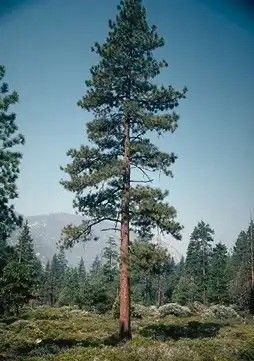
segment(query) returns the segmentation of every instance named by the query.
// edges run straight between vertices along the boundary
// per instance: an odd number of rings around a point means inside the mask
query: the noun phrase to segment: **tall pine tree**
[[[93,50],[99,57],[99,63],[91,68],[91,78],[86,82],[87,90],[86,94],[78,103],[82,108],[93,112],[95,118],[87,124],[88,140],[94,143],[93,147],[83,146],[78,150],[72,149],[67,153],[73,161],[63,169],[71,178],[62,182],[65,188],[77,194],[73,206],[89,219],[79,227],[68,226],[65,230],[64,246],[72,246],[75,241],[86,240],[91,237],[92,226],[106,220],[112,221],[116,228],[120,225],[121,238],[120,253],[120,338],[125,339],[131,338],[130,315],[130,292],[128,262],[129,238],[131,228],[141,237],[151,237],[155,228],[170,234],[179,239],[181,227],[175,220],[177,211],[165,201],[169,192],[149,186],[151,173],[157,171],[161,172],[168,176],[172,174],[170,168],[177,158],[175,154],[162,152],[149,138],[151,131],[161,135],[167,132],[172,133],[176,130],[179,116],[172,109],[178,106],[179,100],[185,97],[186,89],[177,92],[171,85],[167,87],[154,85],[153,80],[167,64],[165,61],[157,61],[152,54],[154,50],[164,45],[164,39],[157,34],[155,26],[148,26],[146,12],[140,0],[123,0],[118,7],[118,14],[115,21],[110,21],[108,37],[103,45],[96,43]],[[137,181],[144,184],[134,185]]]
[[[16,91],[9,92],[8,84],[2,81],[5,75],[5,68],[0,65],[0,252],[0,268],[2,263],[4,263],[4,249],[6,245],[6,240],[10,234],[16,227],[21,225],[22,219],[15,213],[14,206],[10,202],[18,196],[17,192],[16,183],[19,171],[20,162],[22,155],[16,148],[17,145],[24,143],[24,138],[21,134],[17,134],[18,129],[15,122],[16,118],[16,114],[10,111],[11,106],[18,102],[18,95]]]

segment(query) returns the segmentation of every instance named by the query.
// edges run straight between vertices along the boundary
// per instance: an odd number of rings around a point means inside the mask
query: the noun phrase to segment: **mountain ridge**
[[[33,240],[34,240],[35,250],[38,256],[44,265],[52,259],[53,255],[59,251],[57,245],[61,235],[62,229],[69,224],[79,225],[85,218],[79,215],[65,212],[55,212],[53,213],[36,215],[24,217],[24,220],[28,220]],[[103,229],[112,227],[111,222],[104,221],[93,227],[93,233],[97,240],[92,240],[77,244],[71,249],[65,251],[66,257],[70,265],[77,265],[82,257],[84,260],[86,267],[90,267],[96,256],[101,254],[108,238],[112,235],[119,243],[119,236],[118,232],[111,231],[102,231]],[[181,257],[181,253],[174,247],[174,243],[163,237],[155,236],[153,242],[158,243],[163,247],[167,248],[176,261],[179,261]],[[18,232],[16,232],[11,238],[11,242],[15,242],[18,236]]]

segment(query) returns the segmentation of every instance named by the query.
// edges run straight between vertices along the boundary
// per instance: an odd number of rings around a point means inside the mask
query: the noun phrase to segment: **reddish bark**
[[[121,257],[120,276],[120,335],[121,340],[127,340],[131,338],[130,315],[130,284],[129,280],[128,259],[128,254],[129,238],[128,225],[124,223],[121,226],[121,248],[120,253]]]
[[[119,297],[120,309],[120,338],[123,340],[127,340],[131,338],[130,311],[130,285],[128,265],[129,255],[128,257],[129,249],[129,215],[130,183],[130,126],[127,118],[124,125],[124,147],[123,170],[123,191],[121,213],[121,234],[120,257],[120,293]]]

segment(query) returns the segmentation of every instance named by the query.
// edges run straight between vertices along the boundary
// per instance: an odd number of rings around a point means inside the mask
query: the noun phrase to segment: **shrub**
[[[200,302],[196,301],[193,302],[188,304],[188,306],[192,312],[197,314],[201,314],[205,312],[206,312],[208,307]]]
[[[133,318],[137,318],[140,319],[146,317],[152,317],[156,315],[158,315],[158,310],[156,306],[152,306],[148,307],[140,304],[131,304],[131,314]],[[117,298],[114,303],[112,309],[112,313],[113,317],[117,319],[119,316],[119,299]]]
[[[191,315],[191,311],[188,307],[179,305],[180,304],[174,303],[168,303],[158,308],[158,310],[160,317],[163,317],[169,315],[174,315],[180,317],[190,316]]]
[[[208,308],[207,308],[202,317],[205,319],[213,318],[222,319],[229,319],[238,318],[240,317],[236,311],[231,307],[229,307],[222,305],[214,305]]]
[[[32,309],[23,314],[23,318],[27,319],[48,320],[58,320],[65,319],[70,317],[70,311],[74,309],[73,307],[66,306],[58,308],[55,307],[41,306],[35,309]]]
[[[33,349],[29,352],[29,356],[38,356],[51,355],[60,353],[61,349],[58,345],[57,345],[52,344],[52,345],[39,346],[39,347]]]
[[[132,307],[132,316],[136,318],[154,317],[159,317],[159,312],[157,307],[155,306],[146,306],[139,304],[133,304]]]

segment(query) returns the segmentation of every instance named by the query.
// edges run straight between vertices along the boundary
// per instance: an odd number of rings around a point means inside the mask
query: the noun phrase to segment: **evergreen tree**
[[[209,269],[208,292],[208,298],[210,302],[215,303],[223,304],[224,303],[228,303],[229,299],[229,289],[228,291],[229,283],[228,263],[229,259],[227,249],[225,245],[218,243],[214,248],[212,252],[210,264]]]
[[[30,230],[29,228],[28,221],[26,221],[23,227],[19,237],[18,240],[16,247],[15,247],[18,259],[19,262],[32,263],[37,263],[37,258],[35,254],[34,249],[33,240],[30,234]]]
[[[50,286],[49,287],[51,291],[50,292],[50,303],[51,305],[55,305],[58,301],[60,293],[62,289],[64,282],[65,273],[67,270],[67,260],[65,259],[65,255],[63,250],[62,249],[59,253],[54,255],[50,266],[49,282]]]
[[[91,268],[90,273],[91,277],[96,278],[101,272],[102,266],[102,262],[99,256],[97,255],[94,260],[91,266]]]
[[[142,302],[147,305],[154,303],[155,295],[154,296],[153,279],[151,275],[152,261],[154,252],[154,248],[152,244],[141,241],[136,241],[131,244],[130,251],[131,280],[132,284],[132,290],[133,298],[135,302]]]
[[[170,282],[170,276],[172,272],[172,260],[166,249],[158,245],[141,241],[136,241],[131,246],[131,270],[133,289],[134,299],[139,302],[142,302],[146,304],[155,304],[160,305],[165,298],[166,291],[168,290],[168,286]]]
[[[45,269],[43,276],[43,280],[41,292],[42,296],[42,299],[43,303],[48,305],[53,306],[54,302],[53,298],[54,298],[52,277],[51,272],[51,265],[49,261],[47,261]]]
[[[76,193],[75,208],[89,219],[79,227],[68,226],[65,230],[64,246],[72,246],[75,241],[90,239],[92,226],[108,219],[121,227],[120,262],[120,334],[122,339],[131,338],[130,315],[129,273],[128,268],[129,230],[133,229],[141,236],[150,238],[155,227],[180,239],[181,225],[175,221],[176,211],[165,200],[168,193],[147,185],[134,185],[135,181],[147,183],[151,182],[150,173],[158,171],[171,175],[170,166],[176,161],[176,155],[163,152],[148,138],[152,130],[161,135],[166,132],[173,132],[177,129],[178,115],[170,111],[177,106],[180,99],[185,97],[186,89],[177,92],[172,86],[160,88],[151,81],[159,74],[161,69],[168,64],[164,61],[157,61],[152,54],[154,50],[164,45],[164,40],[157,34],[155,26],[150,27],[147,22],[145,10],[140,0],[122,0],[118,8],[118,14],[115,22],[109,21],[109,33],[105,44],[96,43],[93,49],[100,57],[99,63],[91,68],[91,79],[86,82],[87,92],[79,103],[81,107],[94,113],[94,119],[87,126],[88,139],[94,143],[94,147],[83,146],[78,150],[71,149],[67,154],[72,158],[72,162],[64,168],[71,180],[61,181],[65,188]],[[142,177],[137,179],[138,173]]]
[[[85,285],[84,283],[81,295],[81,303],[87,310],[95,311],[100,313],[104,313],[112,308],[113,303],[115,298],[116,290],[115,280],[111,278],[112,274],[110,274],[108,269],[105,270],[105,265],[100,257],[96,256],[93,262],[89,273],[86,278]]]
[[[168,285],[173,281],[170,278],[173,272],[174,262],[166,249],[158,245],[155,245],[154,258],[152,266],[152,275],[154,276],[155,282],[156,294],[156,298],[155,302],[157,306],[161,306],[161,305],[165,299],[165,294],[168,289]]]
[[[75,305],[80,305],[79,288],[80,287],[79,280],[79,274],[77,268],[68,268],[65,273],[63,279],[61,286],[62,286],[58,297],[58,302],[57,302],[59,306],[68,305],[68,306]]]
[[[15,122],[16,114],[11,112],[9,108],[13,105],[18,102],[18,94],[14,91],[10,93],[7,83],[3,82],[3,80],[5,73],[5,68],[0,65],[0,185],[0,250],[2,251],[0,254],[0,273],[2,268],[5,264],[6,254],[6,241],[10,234],[16,227],[21,225],[22,219],[15,213],[14,206],[10,202],[18,196],[17,192],[16,183],[19,171],[19,166],[22,155],[15,149],[17,145],[24,143],[24,138],[21,134],[17,134],[18,129]]]
[[[173,302],[176,302],[182,305],[185,305],[189,303],[193,303],[194,301],[199,300],[199,290],[197,285],[195,282],[194,277],[184,272],[184,273],[180,278],[173,292],[172,298]]]
[[[80,280],[85,279],[86,275],[86,271],[84,261],[82,257],[81,257],[79,265],[78,272],[79,278]]]
[[[19,171],[19,166],[22,155],[15,149],[17,145],[24,143],[24,138],[21,134],[17,134],[18,129],[15,120],[17,115],[9,110],[11,106],[18,102],[18,95],[16,91],[9,92],[8,84],[3,81],[5,74],[5,70],[4,66],[0,65],[0,277],[2,277],[2,273],[4,268],[13,255],[13,248],[7,244],[7,239],[15,228],[22,225],[22,218],[15,213],[14,206],[10,203],[18,196],[17,192],[16,183]],[[0,295],[0,313],[4,312],[4,306],[2,297]]]
[[[188,278],[194,289],[195,289],[194,298],[199,301],[206,303],[207,301],[207,291],[209,275],[209,265],[212,249],[213,236],[214,232],[209,225],[202,221],[194,228],[190,238],[190,242],[188,246],[183,279],[181,280],[181,284],[185,284],[188,283]],[[180,290],[184,292],[184,286],[177,289],[178,299],[188,299],[188,294],[193,294],[186,287],[186,295],[179,295]]]
[[[33,246],[33,241],[30,235],[28,224],[26,222],[21,232],[15,249],[15,253],[13,258],[5,267],[0,281],[1,285],[1,293],[8,311],[12,310],[16,313],[18,313],[21,307],[29,301],[39,296],[38,293],[40,278],[42,275],[42,268],[40,263],[35,254]]]
[[[183,272],[184,264],[184,258],[182,257],[179,263],[174,262],[176,261],[172,257],[168,264],[167,271],[164,277],[165,291],[165,293],[164,298],[165,302],[172,302],[173,294],[174,291],[178,284]]]
[[[179,279],[182,274],[184,270],[185,266],[185,261],[184,256],[182,256],[179,263],[178,262],[177,269],[177,273],[179,277]]]
[[[252,220],[247,230],[248,231],[241,231],[237,239],[236,243],[234,247],[232,256],[231,261],[231,273],[232,275],[230,285],[230,292],[232,300],[235,303],[241,308],[245,309],[249,308],[250,312],[254,314],[254,292],[253,288],[254,278],[254,241],[253,232],[254,226]]]
[[[103,266],[103,271],[106,278],[107,276],[107,282],[114,282],[117,278],[118,269],[119,257],[117,250],[117,245],[115,240],[113,237],[109,237],[106,243],[106,245],[103,251],[102,260],[104,261]]]
[[[84,295],[86,292],[86,290],[88,282],[88,277],[85,266],[83,258],[81,256],[80,262],[78,268],[78,292],[76,298],[77,305],[81,308],[84,306]]]

